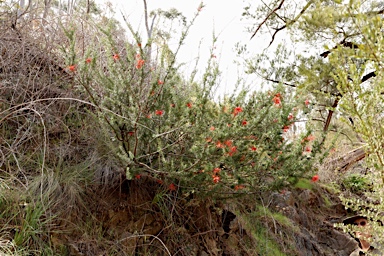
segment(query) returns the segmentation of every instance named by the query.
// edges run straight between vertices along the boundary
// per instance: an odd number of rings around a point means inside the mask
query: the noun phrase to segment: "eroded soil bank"
[[[53,245],[65,255],[231,255],[329,255],[348,256],[358,248],[358,243],[349,235],[334,227],[334,223],[342,222],[349,214],[337,197],[319,185],[311,189],[299,189],[267,194],[261,197],[247,196],[223,202],[203,198],[183,197],[180,191],[167,191],[163,186],[148,178],[144,177],[139,180],[121,182],[121,186],[106,190],[96,189],[89,196],[99,200],[89,200],[88,212],[79,212],[69,220],[57,224],[67,232],[52,232],[50,238]],[[88,222],[89,230],[84,229]]]

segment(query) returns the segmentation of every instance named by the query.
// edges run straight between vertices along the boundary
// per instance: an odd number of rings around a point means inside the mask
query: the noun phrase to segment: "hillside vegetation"
[[[109,15],[113,10],[104,10],[90,1],[70,2],[2,2],[0,9],[0,196],[0,255],[353,255],[361,249],[361,233],[343,220],[357,213],[370,221],[369,243],[375,247],[364,253],[375,253],[382,243],[382,189],[384,178],[384,132],[382,124],[384,86],[381,73],[384,42],[382,32],[382,5],[373,1],[309,1],[300,8],[294,8],[283,1],[269,1],[269,7],[252,4],[243,11],[244,18],[251,20],[250,37],[255,37],[269,27],[277,28],[270,41],[273,45],[277,32],[289,30],[293,44],[300,41],[310,47],[310,56],[298,54],[287,44],[280,44],[273,53],[267,51],[256,56],[247,52],[245,44],[237,44],[247,75],[259,75],[263,90],[253,92],[250,85],[240,78],[235,91],[220,98],[215,95],[221,76],[214,46],[218,38],[214,37],[208,63],[196,63],[196,68],[189,76],[179,70],[184,65],[178,61],[178,51],[187,41],[189,30],[204,9],[203,3],[196,7],[195,16],[189,21],[176,9],[149,12],[145,0],[146,42],[128,22],[121,23]],[[176,38],[179,43],[175,48],[167,44]]]

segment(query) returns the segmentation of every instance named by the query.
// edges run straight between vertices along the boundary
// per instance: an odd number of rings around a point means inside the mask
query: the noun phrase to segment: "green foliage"
[[[256,252],[260,255],[267,255],[282,256],[286,254],[281,251],[282,248],[276,242],[267,225],[269,222],[273,222],[275,224],[283,226],[292,230],[296,230],[291,221],[283,215],[279,213],[272,212],[266,207],[258,205],[252,211],[245,214],[237,213],[240,217],[242,221],[245,228],[251,232],[252,237],[255,241],[255,245],[257,246]]]
[[[353,174],[344,178],[342,182],[343,186],[352,192],[357,193],[361,193],[367,191],[369,188],[369,184],[367,178],[361,175],[357,174]]]

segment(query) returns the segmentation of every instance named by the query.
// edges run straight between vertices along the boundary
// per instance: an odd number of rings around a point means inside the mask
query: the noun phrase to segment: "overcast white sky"
[[[250,34],[245,32],[245,21],[240,20],[245,4],[243,0],[230,1],[216,0],[207,0],[203,2],[205,6],[202,10],[194,25],[191,29],[185,44],[182,48],[178,56],[178,63],[183,62],[187,63],[185,72],[192,71],[195,63],[195,58],[199,55],[198,48],[200,41],[202,41],[200,52],[201,61],[199,69],[204,70],[207,58],[210,56],[209,51],[212,44],[212,36],[213,30],[219,37],[218,42],[215,44],[216,50],[215,54],[220,65],[222,73],[222,80],[220,86],[219,93],[231,92],[234,88],[237,76],[237,67],[233,62],[236,57],[234,50],[235,44],[240,41],[249,43],[250,48],[257,50],[262,51],[261,42],[254,39],[250,42]],[[144,7],[143,0],[109,0],[114,5],[117,15],[122,11],[127,17],[134,28],[142,32],[142,37],[146,34],[144,26]],[[194,15],[201,1],[199,0],[147,0],[148,11],[154,10],[160,8],[164,10],[175,8],[186,16],[189,22]]]

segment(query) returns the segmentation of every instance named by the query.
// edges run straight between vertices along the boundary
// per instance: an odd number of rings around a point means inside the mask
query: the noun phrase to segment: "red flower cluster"
[[[233,156],[237,151],[237,147],[236,146],[232,146],[230,149],[230,151],[228,153],[229,156]]]
[[[155,115],[159,116],[163,116],[164,112],[164,110],[156,110],[155,113]]]
[[[213,171],[214,175],[216,175],[222,170],[218,167],[214,168]]]
[[[233,111],[232,115],[233,114],[235,116],[236,116],[240,113],[243,112],[243,108],[239,107],[236,107]]]
[[[138,53],[136,56],[136,69],[141,69],[143,66],[145,62],[141,57],[140,53],[139,55]]]
[[[218,183],[220,180],[220,176],[216,175],[211,176],[213,177],[213,181],[214,183]]]
[[[317,174],[313,176],[311,180],[313,182],[317,182],[319,180],[319,176]]]
[[[245,188],[245,186],[243,185],[235,185],[234,190],[237,191]]]
[[[310,142],[308,141],[313,141],[315,138],[316,137],[312,135],[308,135],[310,136],[304,138],[303,140],[306,141]]]
[[[193,103],[189,102],[185,105],[189,108],[192,108],[192,104]]]
[[[216,147],[219,148],[224,148],[225,147],[224,144],[223,144],[219,141],[216,142]]]
[[[137,60],[136,67],[136,69],[141,69],[143,66],[145,62],[144,60],[140,59],[141,60]]]
[[[232,145],[232,140],[227,140],[223,143],[228,147],[231,147]]]
[[[84,61],[88,64],[92,62],[92,58],[88,58]]]
[[[276,106],[280,106],[281,102],[281,94],[279,93],[277,93],[272,100],[273,102]]]
[[[114,54],[113,57],[114,61],[118,61],[120,58],[121,57],[117,54]]]
[[[171,183],[168,188],[170,191],[176,191],[177,188],[175,184]]]
[[[158,80],[158,85],[160,85],[164,84],[164,82],[160,80]]]
[[[245,126],[249,123],[244,119],[242,122],[242,125]]]
[[[72,65],[68,66],[69,71],[74,72],[76,71],[76,65]]]

